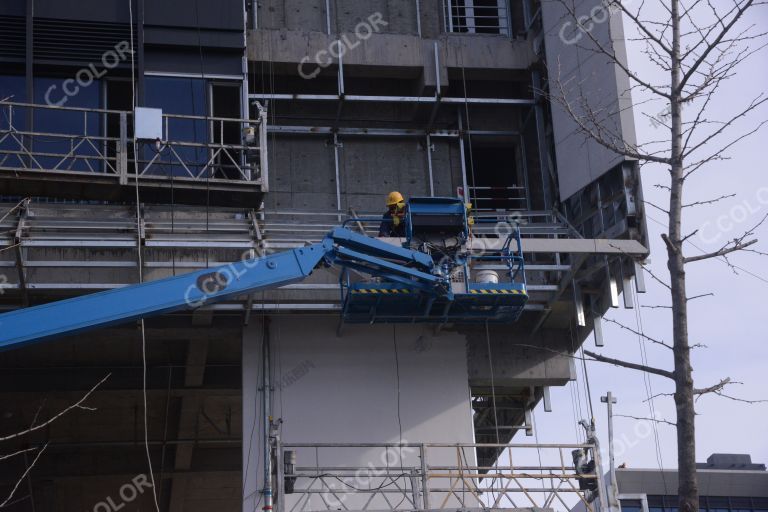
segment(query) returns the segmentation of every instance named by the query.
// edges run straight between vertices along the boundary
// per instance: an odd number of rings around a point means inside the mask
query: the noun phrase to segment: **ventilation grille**
[[[98,66],[106,52],[113,50],[120,42],[130,42],[131,31],[130,24],[35,18],[34,23],[34,56],[36,61],[57,61],[92,63]]]
[[[0,19],[0,58],[7,59],[15,59],[24,60],[25,56],[25,18],[17,16],[2,16]]]

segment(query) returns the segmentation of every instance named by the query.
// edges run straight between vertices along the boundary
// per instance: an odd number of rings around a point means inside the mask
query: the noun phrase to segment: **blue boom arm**
[[[233,263],[224,266],[24,309],[0,315],[0,349],[14,348],[24,344],[77,333],[166,313],[197,308],[261,290],[280,287],[307,278],[321,262],[347,267],[399,282],[404,282],[436,295],[445,295],[450,293],[443,278],[432,274],[434,264],[430,256],[420,252],[394,246],[343,228],[336,228],[320,243],[260,258]]]

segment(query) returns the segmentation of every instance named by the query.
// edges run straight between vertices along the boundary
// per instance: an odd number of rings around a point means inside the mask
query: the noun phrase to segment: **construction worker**
[[[386,201],[387,211],[384,213],[380,227],[379,234],[380,237],[405,237],[405,210],[406,204],[404,198],[401,193],[397,191],[393,191],[388,196]]]

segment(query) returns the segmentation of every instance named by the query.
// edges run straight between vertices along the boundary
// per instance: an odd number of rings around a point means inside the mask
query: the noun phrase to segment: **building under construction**
[[[585,34],[557,0],[5,0],[0,5],[0,311],[12,315],[33,306],[143,285],[238,262],[265,261],[328,240],[327,233],[342,226],[350,236],[332,238],[334,258],[310,274],[215,301],[187,302],[186,307],[116,316],[125,320],[38,343],[40,336],[12,337],[21,327],[0,319],[1,440],[6,458],[0,459],[0,499],[7,510],[86,510],[251,511],[565,509],[606,499],[595,441],[533,445],[533,407],[549,408],[549,387],[566,385],[577,377],[572,355],[591,334],[602,344],[600,317],[610,307],[634,307],[633,294],[645,291],[638,264],[648,255],[638,166],[587,139],[554,97],[564,82],[601,105],[616,137],[635,140],[628,80],[621,70],[574,44]],[[451,299],[428,297],[412,263],[442,272],[430,258],[394,265],[395,251],[423,251],[413,241],[439,205],[464,222],[430,232],[431,248],[447,230],[460,241],[461,270],[441,277]],[[575,10],[595,17],[588,34],[624,57],[621,18],[597,0],[588,0]],[[387,193],[400,190],[408,203],[408,233],[379,237]],[[35,328],[77,319],[81,311],[56,309]],[[116,306],[97,298],[88,314]],[[125,310],[144,305],[126,300]]]

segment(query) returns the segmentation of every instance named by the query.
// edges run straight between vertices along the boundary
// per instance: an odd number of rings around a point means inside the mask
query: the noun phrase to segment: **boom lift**
[[[354,232],[345,226],[335,228],[318,243],[284,252],[182,275],[23,309],[0,315],[0,345],[2,349],[182,310],[194,309],[266,289],[276,288],[305,279],[321,264],[341,268],[342,320],[349,323],[404,322],[458,323],[479,322],[511,323],[517,320],[528,299],[519,233],[510,234],[501,250],[484,254],[472,254],[470,224],[464,203],[459,198],[412,198],[408,204],[406,214],[406,237],[402,246]],[[494,262],[493,268],[503,268],[507,271],[502,279],[496,271],[476,270],[484,262]],[[359,274],[370,277],[360,280]],[[352,219],[356,222],[370,219]]]

